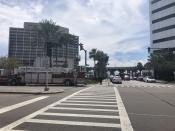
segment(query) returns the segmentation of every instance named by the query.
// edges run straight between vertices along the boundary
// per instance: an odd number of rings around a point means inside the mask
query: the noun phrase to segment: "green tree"
[[[3,69],[13,70],[15,68],[19,67],[19,63],[17,62],[16,58],[12,57],[7,58],[9,57],[0,57],[0,68]]]
[[[140,76],[141,74],[141,72],[144,68],[142,63],[140,62],[138,62],[137,65],[137,70],[141,71],[140,72]]]
[[[107,66],[109,58],[109,56],[105,53],[102,51],[100,51],[98,50],[95,57],[97,62],[97,64],[95,66],[95,73],[97,78],[105,78],[106,76],[107,70]]]
[[[97,49],[92,49],[89,53],[89,57],[91,60],[92,58],[94,62],[94,66],[95,68],[95,63],[96,59]]]
[[[61,38],[60,39],[60,44],[61,42],[64,46],[65,45],[66,50],[65,48],[66,51],[65,56],[65,60],[64,67],[68,67],[68,45],[72,43],[73,39],[72,39],[74,36],[70,34],[62,34]]]
[[[173,73],[175,70],[175,62],[174,58],[173,53],[172,53],[168,51],[163,50],[158,52],[152,53],[149,57],[148,61],[150,64],[152,69],[154,69],[155,75],[155,76],[157,79],[161,79],[169,81],[173,80]]]
[[[153,69],[152,66],[151,62],[146,62],[148,63],[145,63],[144,67],[146,70],[150,70]]]
[[[46,53],[46,56],[48,56],[50,60],[50,67],[52,67],[52,51],[53,47],[56,47],[57,48],[62,46],[62,43],[60,42],[59,41],[61,37],[61,33],[59,31],[59,26],[56,26],[56,22],[53,22],[55,21],[44,19],[46,20],[42,20],[39,24],[38,30],[39,34],[42,38],[44,41],[44,49]]]

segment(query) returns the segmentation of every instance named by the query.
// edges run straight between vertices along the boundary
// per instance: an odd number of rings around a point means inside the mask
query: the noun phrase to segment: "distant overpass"
[[[110,71],[111,74],[114,74],[115,71],[124,72],[125,71],[129,73],[131,71],[133,71],[137,68],[135,67],[107,67],[108,71]]]
[[[137,67],[107,67],[108,70],[133,70]]]
[[[107,67],[107,70],[110,71],[111,74],[114,74],[115,71],[124,72],[125,71],[130,72],[131,71],[135,71],[136,69],[136,67]],[[87,67],[87,70],[93,70],[93,67]]]

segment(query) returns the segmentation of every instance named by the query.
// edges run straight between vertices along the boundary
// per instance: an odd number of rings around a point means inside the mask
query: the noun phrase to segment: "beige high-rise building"
[[[10,57],[14,57],[18,60],[21,65],[26,66],[46,66],[46,64],[48,64],[46,57],[46,53],[44,50],[44,42],[38,34],[38,32],[36,29],[39,24],[37,23],[25,22],[24,24],[24,28],[19,28],[11,27],[9,31],[9,47],[8,56]],[[72,43],[69,43],[68,46],[68,55],[67,53],[68,59],[68,67],[72,67],[71,68],[76,65],[77,65],[76,59],[77,59],[79,53],[78,49],[79,45],[79,37],[77,36],[71,35],[73,40],[72,39]],[[66,46],[61,47],[63,48],[58,47],[57,49],[55,48],[52,49],[52,55],[53,57],[52,62],[53,66],[61,66],[64,64],[65,60],[66,50]],[[59,32],[66,33],[68,34],[70,29],[58,26],[59,28]]]

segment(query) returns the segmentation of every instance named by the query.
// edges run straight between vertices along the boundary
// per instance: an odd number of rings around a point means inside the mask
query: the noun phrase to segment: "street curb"
[[[59,90],[61,91],[49,92],[15,92],[3,91],[5,92],[0,91],[0,94],[31,94],[36,95],[49,94],[55,94],[62,93],[65,91],[63,90]]]

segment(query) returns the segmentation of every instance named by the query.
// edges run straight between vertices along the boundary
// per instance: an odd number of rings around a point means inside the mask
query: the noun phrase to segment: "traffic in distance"
[[[110,77],[109,78],[112,83],[118,84],[122,84],[122,81],[127,81],[134,80],[141,81],[149,83],[156,83],[156,79],[154,77],[150,76],[141,76],[135,77],[137,76],[133,77],[127,74],[123,76],[123,77],[119,75],[110,75]]]

